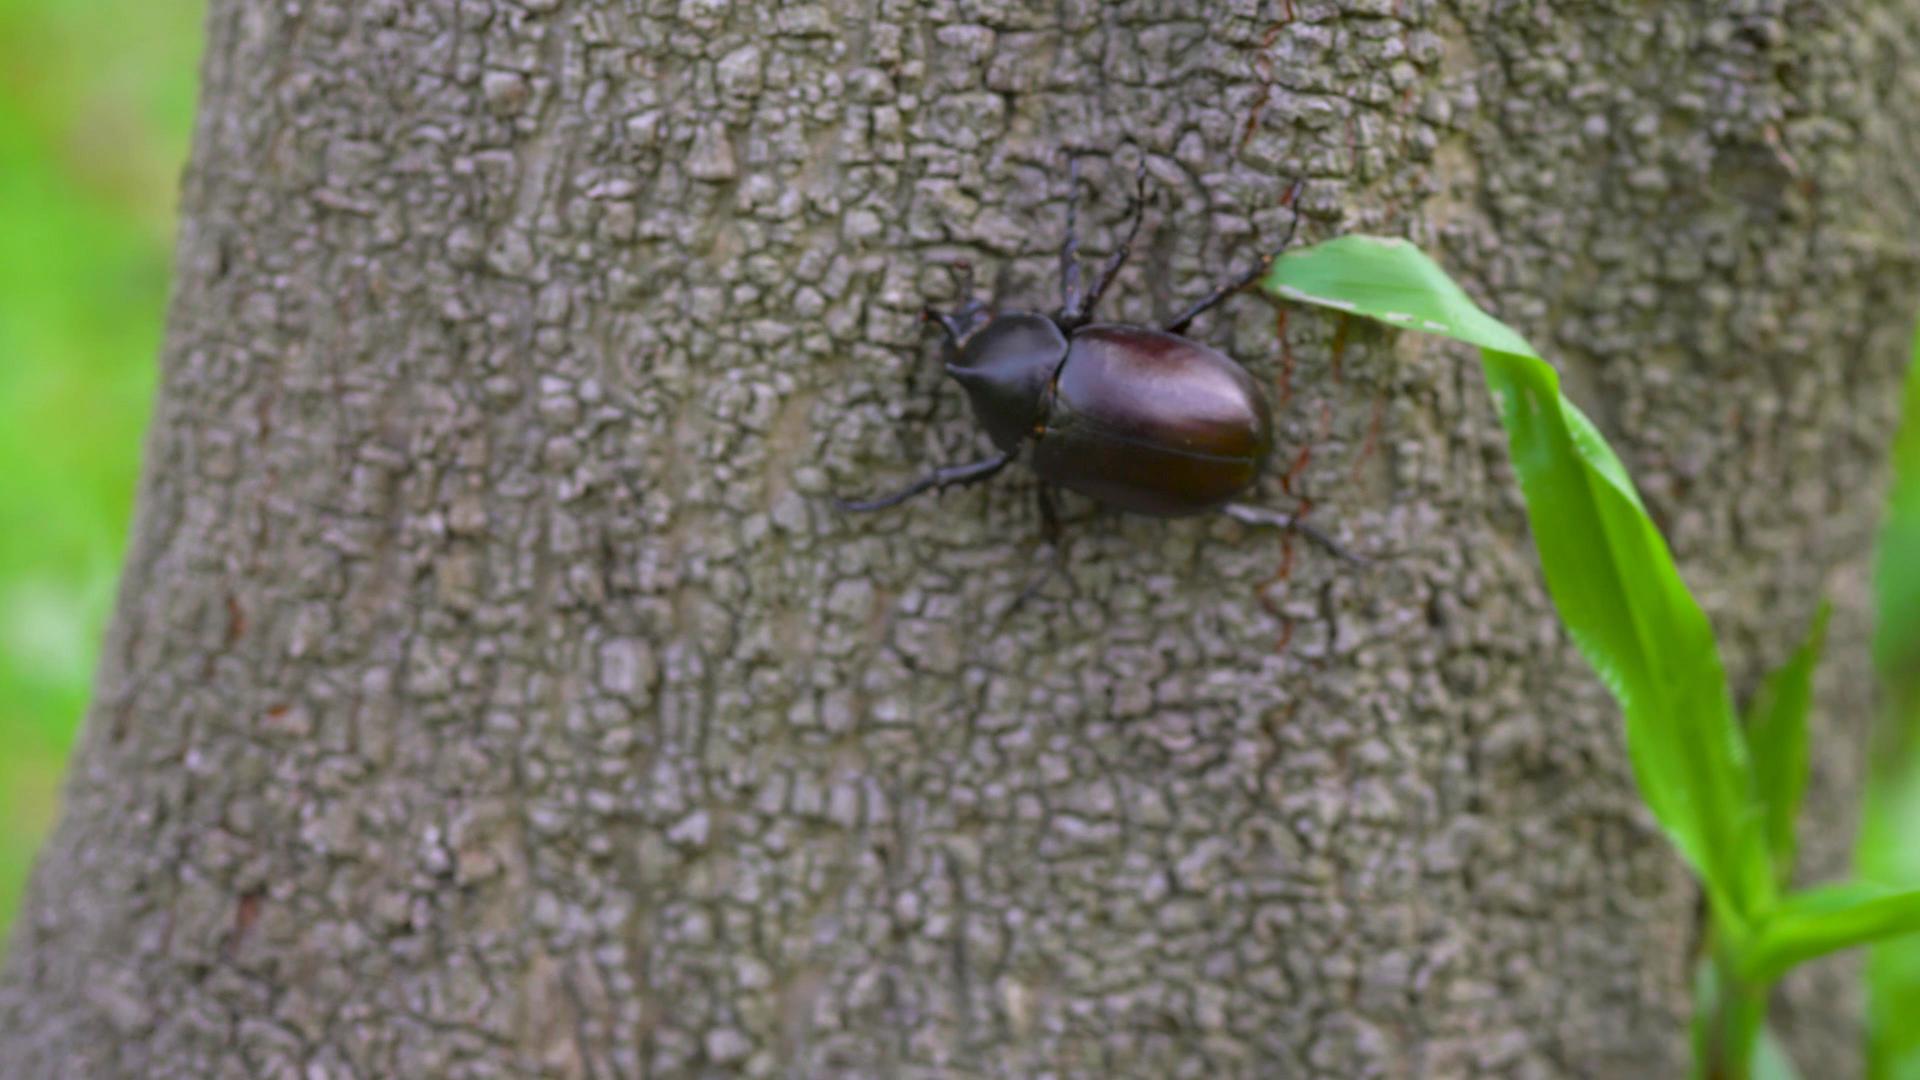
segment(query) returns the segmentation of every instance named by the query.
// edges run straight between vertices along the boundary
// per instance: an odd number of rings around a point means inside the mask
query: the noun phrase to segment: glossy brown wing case
[[[1034,447],[1032,466],[1041,479],[1139,513],[1170,517],[1199,513],[1221,506],[1253,483],[1271,448],[1271,418],[1265,398],[1248,372],[1234,360],[1191,339],[1144,327],[1096,323],[1076,331],[1052,392],[1042,431]]]

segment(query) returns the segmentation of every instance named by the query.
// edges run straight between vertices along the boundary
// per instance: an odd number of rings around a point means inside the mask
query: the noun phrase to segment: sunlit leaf
[[[1795,826],[1807,783],[1809,764],[1807,718],[1812,696],[1812,674],[1823,649],[1832,606],[1824,601],[1816,612],[1805,639],[1789,659],[1765,679],[1748,708],[1746,730],[1753,763],[1757,795],[1764,809],[1765,828],[1778,880],[1784,885],[1791,877],[1795,852]]]
[[[1874,583],[1876,606],[1874,653],[1884,690],[1885,710],[1875,734],[1856,856],[1857,873],[1887,886],[1920,886],[1920,770],[1920,334],[1916,334],[1906,382],[1901,420],[1893,455],[1894,478],[1877,547]],[[1920,1000],[1920,939],[1909,938],[1875,946],[1867,962],[1869,1075],[1887,1080],[1920,1080]]]
[[[1628,750],[1642,796],[1666,832],[1700,877],[1726,933],[1736,938],[1764,913],[1775,895],[1774,879],[1751,769],[1709,623],[1680,578],[1664,541],[1645,511],[1627,473],[1593,425],[1560,392],[1558,376],[1515,331],[1486,314],[1425,254],[1403,241],[1349,235],[1279,258],[1263,285],[1278,297],[1368,317],[1395,326],[1448,336],[1480,347],[1485,378],[1499,406],[1549,591],[1573,640],[1623,707]]]
[[[1920,931],[1920,889],[1895,889],[1869,882],[1851,882],[1792,893],[1782,898],[1760,927],[1743,961],[1743,976],[1760,984],[1776,978],[1794,965],[1836,951]]]
[[[1906,381],[1901,422],[1892,458],[1895,478],[1877,548],[1875,578],[1877,608],[1874,647],[1876,664],[1887,686],[1904,710],[1903,721],[1920,728],[1920,336],[1916,336],[1913,356]]]

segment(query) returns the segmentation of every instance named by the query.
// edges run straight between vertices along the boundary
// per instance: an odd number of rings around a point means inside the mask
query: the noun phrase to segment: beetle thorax
[[[1044,423],[1050,384],[1068,351],[1068,339],[1052,319],[1035,313],[1009,313],[997,317],[969,338],[947,370],[965,388],[978,421],[1001,450],[1012,450],[1032,435]]]

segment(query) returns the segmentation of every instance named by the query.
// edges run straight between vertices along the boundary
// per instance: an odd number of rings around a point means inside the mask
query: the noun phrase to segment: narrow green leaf
[[[1776,890],[1750,766],[1710,626],[1680,578],[1668,550],[1619,461],[1593,426],[1560,392],[1557,375],[1516,332],[1481,311],[1432,260],[1406,241],[1348,235],[1277,259],[1264,284],[1276,296],[1369,317],[1393,326],[1441,334],[1481,347],[1484,375],[1499,406],[1550,593],[1575,642],[1623,707],[1628,751],[1643,797],[1666,832],[1700,877],[1726,932],[1736,941],[1771,905]]]
[[[1920,1025],[1913,1022],[1920,1013],[1920,936],[1877,944],[1870,952],[1866,972],[1867,991],[1868,1075],[1881,1080],[1920,1080]],[[1920,766],[1909,752],[1895,760],[1880,760],[1872,762],[1856,854],[1857,874],[1888,886],[1920,886],[1920,846],[1913,838],[1920,835]]]
[[[1287,252],[1277,261],[1263,287],[1281,298],[1361,315],[1401,328],[1439,334],[1486,349],[1526,356],[1537,355],[1519,334],[1481,310],[1444,271],[1414,245],[1403,239],[1348,235],[1307,248]]]
[[[1811,701],[1813,672],[1822,651],[1832,606],[1824,600],[1817,610],[1806,637],[1789,659],[1765,679],[1748,707],[1746,728],[1758,797],[1763,807],[1765,828],[1778,882],[1784,886],[1791,878],[1795,853],[1795,825],[1806,787],[1809,764],[1807,717]]]
[[[1920,886],[1920,806],[1920,335],[1917,331],[1909,365],[1900,426],[1893,453],[1894,480],[1877,546],[1875,574],[1876,616],[1873,654],[1884,688],[1885,712],[1876,731],[1856,856],[1857,871],[1864,878],[1890,885]],[[1868,965],[1868,1074],[1880,1080],[1920,1080],[1920,1026],[1912,1022],[1920,1013],[1920,937],[1879,944],[1871,952]]]
[[[1858,881],[1816,888],[1784,896],[1763,923],[1742,960],[1742,977],[1755,982],[1770,982],[1796,964],[1840,950],[1920,931],[1920,889],[1895,889],[1869,882]]]
[[[1875,578],[1877,610],[1874,644],[1875,660],[1882,678],[1904,711],[1902,721],[1912,727],[1920,727],[1920,334],[1916,334],[1903,399],[1902,418],[1893,453],[1894,482],[1877,547]]]
[[[1721,977],[1711,957],[1703,956],[1696,961],[1692,989],[1693,1007],[1689,1025],[1690,1062],[1689,1080],[1707,1080],[1709,1067],[1715,1052],[1717,1030],[1723,1005]]]

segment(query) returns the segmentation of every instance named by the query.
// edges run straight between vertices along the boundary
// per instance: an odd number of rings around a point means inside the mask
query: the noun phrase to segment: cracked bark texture
[[[1060,3],[659,0],[212,0],[200,129],[185,189],[178,284],[133,548],[83,744],[0,983],[0,1056],[10,1077],[948,1076],[1678,1076],[1696,897],[1631,791],[1615,711],[1550,614],[1491,406],[1462,350],[1239,298],[1195,329],[1273,382],[1285,458],[1311,445],[1300,482],[1352,547],[1399,556],[1361,573],[1232,523],[1094,517],[1073,527],[1068,572],[1015,611],[1038,545],[1030,483],[1016,479],[855,519],[825,505],[982,448],[915,315],[963,256],[1051,304],[1066,144],[1089,149],[1088,253],[1112,244],[1132,163],[1144,156],[1159,196],[1109,313],[1162,316],[1281,235],[1288,180],[1305,175],[1306,240],[1366,230],[1420,241],[1549,354],[1624,454],[1721,632],[1740,688],[1788,649],[1826,581],[1859,582],[1914,282],[1916,79],[1920,11],[1894,2],[1679,4],[1397,0]],[[1863,690],[1863,600],[1843,587],[1822,724],[1825,832],[1839,834]],[[1844,1072],[1853,1032],[1843,972],[1787,992],[1795,1047]]]

